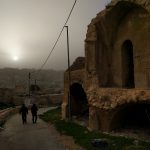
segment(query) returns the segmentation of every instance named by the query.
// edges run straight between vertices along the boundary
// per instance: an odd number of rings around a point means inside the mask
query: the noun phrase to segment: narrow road
[[[6,122],[5,127],[5,131],[4,129],[1,133],[0,131],[0,150],[65,150],[65,148],[62,144],[58,142],[56,135],[55,137],[55,132],[50,129],[47,124],[38,118],[37,123],[38,124],[32,124],[32,122],[31,113],[29,112],[27,120],[27,124],[23,125],[22,123],[21,116],[18,114],[17,114],[13,116]],[[39,113],[41,113],[47,110],[45,109],[41,109],[40,108]]]

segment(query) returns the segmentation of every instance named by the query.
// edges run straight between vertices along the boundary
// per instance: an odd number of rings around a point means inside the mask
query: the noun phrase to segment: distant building
[[[15,87],[15,91],[16,95],[24,95],[26,92],[26,87],[22,85],[16,85]]]
[[[14,89],[8,88],[0,88],[0,102],[5,103],[13,103],[14,101]]]

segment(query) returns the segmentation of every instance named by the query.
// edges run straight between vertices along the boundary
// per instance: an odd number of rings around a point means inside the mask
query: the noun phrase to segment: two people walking
[[[20,114],[22,115],[22,122],[23,124],[27,123],[27,119],[28,109],[25,105],[26,104],[23,104],[20,110]],[[33,104],[31,108],[32,118],[32,122],[35,123],[36,123],[37,119],[37,113],[38,109],[36,105],[37,104]]]

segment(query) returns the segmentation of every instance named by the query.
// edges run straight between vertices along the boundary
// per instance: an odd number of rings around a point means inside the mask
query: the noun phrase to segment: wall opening
[[[71,104],[71,115],[74,116],[85,116],[89,115],[89,110],[87,98],[86,94],[81,84],[77,83],[75,83],[71,85],[70,88]]]
[[[135,88],[134,77],[134,66],[133,51],[133,46],[131,41],[129,40],[127,40],[123,43],[122,48],[122,86],[125,88]]]
[[[111,124],[112,128],[113,129],[122,130],[128,129],[132,131],[133,130],[142,131],[146,131],[146,130],[150,131],[150,104],[142,103],[129,103],[131,104],[127,104],[119,108],[115,115]]]

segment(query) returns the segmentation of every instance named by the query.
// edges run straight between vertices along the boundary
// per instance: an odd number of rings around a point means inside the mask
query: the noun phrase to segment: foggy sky
[[[57,38],[75,0],[0,0],[0,68],[8,67],[21,68],[40,68],[47,56]],[[84,42],[87,30],[87,25],[90,24],[92,18],[94,18],[98,12],[105,8],[105,5],[111,1],[109,0],[78,0],[70,19],[68,23],[69,29],[70,52],[71,64],[77,56],[84,56]],[[66,30],[64,30],[62,35],[57,45],[48,62],[44,68],[55,69],[67,69],[67,59]],[[15,62],[12,58],[15,56],[18,56],[19,60]]]

